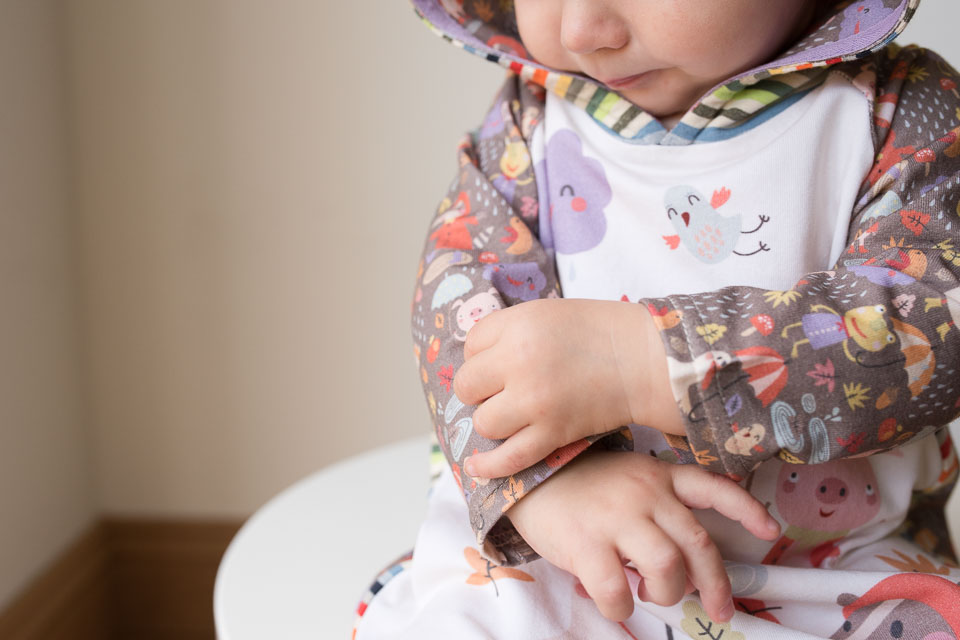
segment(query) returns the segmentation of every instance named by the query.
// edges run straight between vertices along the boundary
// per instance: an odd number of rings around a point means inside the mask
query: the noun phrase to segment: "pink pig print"
[[[776,504],[780,514],[788,526],[783,535],[774,544],[763,560],[763,564],[779,564],[786,552],[804,552],[809,549],[808,558],[811,566],[819,567],[826,558],[839,555],[839,550],[834,543],[847,535],[849,531],[870,521],[880,510],[880,498],[877,492],[877,481],[869,461],[862,459],[835,460],[816,465],[782,465],[778,476],[776,488]]]

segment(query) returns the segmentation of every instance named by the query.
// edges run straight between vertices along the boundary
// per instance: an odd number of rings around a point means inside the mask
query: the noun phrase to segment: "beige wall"
[[[91,483],[88,446],[83,428],[77,333],[77,295],[67,191],[60,11],[55,0],[0,2],[0,154],[0,608],[39,570],[78,535],[93,518],[94,506]]]
[[[406,2],[374,0],[344,2],[241,0],[78,0],[68,3],[72,123],[85,294],[84,338],[88,346],[89,383],[97,494],[104,510],[121,513],[246,515],[284,486],[337,458],[429,429],[426,405],[417,380],[409,332],[409,308],[424,230],[454,171],[456,139],[482,116],[502,75],[496,68],[453,51],[421,25]],[[479,77],[475,87],[442,78],[466,71]]]

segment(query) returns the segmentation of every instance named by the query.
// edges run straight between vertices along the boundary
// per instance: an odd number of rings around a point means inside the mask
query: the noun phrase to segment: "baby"
[[[958,415],[960,388],[950,382],[960,358],[960,256],[951,220],[960,210],[960,100],[957,72],[930,51],[888,45],[912,15],[917,1],[621,0],[414,1],[423,18],[446,38],[513,71],[481,128],[461,144],[459,174],[430,229],[413,306],[416,354],[441,449],[451,466],[439,479],[413,558],[378,578],[356,631],[358,637],[600,637],[614,631],[636,637],[866,637],[874,627],[897,637],[960,633],[955,610],[960,574],[940,557],[951,552],[942,528],[942,500],[956,476],[956,456],[944,426]],[[541,555],[551,562],[509,567]],[[741,522],[753,539],[716,514]]]

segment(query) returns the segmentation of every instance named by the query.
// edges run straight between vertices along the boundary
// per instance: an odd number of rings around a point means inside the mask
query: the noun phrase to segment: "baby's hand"
[[[760,539],[773,540],[779,535],[779,525],[749,493],[729,479],[694,466],[668,464],[645,454],[588,451],[518,502],[506,514],[533,550],[555,565],[577,576],[604,616],[618,622],[632,615],[634,604],[623,565],[630,560],[642,577],[636,597],[665,607],[678,603],[685,594],[698,588],[706,612],[716,622],[727,622],[734,614],[731,586],[718,550],[689,508],[712,509],[737,522]]]
[[[507,440],[494,450],[471,456],[464,469],[471,476],[489,478],[508,476],[536,463],[558,448],[590,435],[609,432],[635,420],[635,404],[651,405],[648,372],[656,368],[643,359],[649,351],[650,334],[644,329],[653,324],[643,306],[623,302],[571,299],[543,299],[517,305],[487,315],[468,332],[465,345],[465,362],[456,374],[453,385],[457,397],[466,404],[480,405],[473,414],[473,429],[486,438]],[[669,390],[666,395],[667,410],[679,416]],[[660,367],[666,368],[665,358],[661,356]],[[652,339],[660,344],[654,328]]]

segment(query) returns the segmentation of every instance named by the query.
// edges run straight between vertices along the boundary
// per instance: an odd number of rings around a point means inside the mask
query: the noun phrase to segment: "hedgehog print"
[[[769,251],[769,246],[760,239],[751,247],[742,251],[736,249],[741,236],[756,233],[771,219],[767,216],[758,215],[759,223],[752,229],[743,231],[740,214],[724,215],[717,210],[730,198],[730,190],[725,188],[715,190],[709,202],[696,188],[685,185],[671,187],[666,193],[664,200],[668,218],[676,231],[676,235],[662,236],[671,250],[677,249],[681,243],[698,259],[707,264],[717,264],[732,255],[749,256]]]

